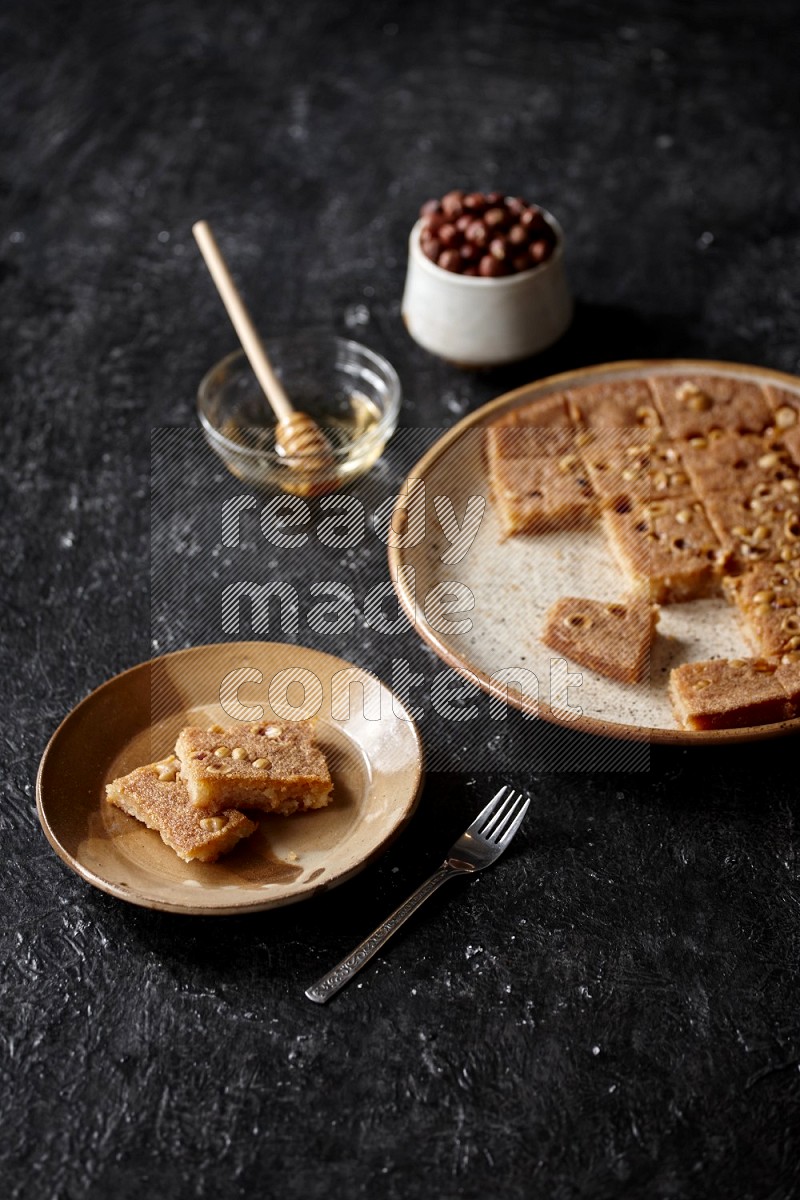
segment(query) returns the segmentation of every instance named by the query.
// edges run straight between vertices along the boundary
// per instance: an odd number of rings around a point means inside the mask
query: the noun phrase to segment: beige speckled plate
[[[390,573],[403,606],[419,634],[446,663],[484,690],[527,712],[573,728],[612,737],[684,744],[742,741],[778,736],[800,730],[800,718],[774,725],[708,732],[678,729],[669,704],[667,688],[670,669],[687,661],[751,655],[742,638],[733,608],[720,597],[663,607],[652,655],[650,682],[635,686],[620,684],[584,668],[571,667],[574,676],[567,691],[552,662],[558,657],[537,639],[548,607],[560,596],[577,595],[608,601],[619,599],[625,585],[599,528],[501,540],[483,460],[483,434],[488,424],[509,411],[565,388],[672,372],[711,373],[778,385],[800,393],[800,379],[763,368],[700,360],[659,360],[612,363],[547,378],[502,396],[462,420],[436,442],[411,471],[392,519],[395,541],[389,548]],[[473,542],[460,561],[444,561],[451,547],[436,516],[435,497],[450,498],[457,522],[462,523],[472,496],[486,498],[486,509]],[[410,536],[412,495],[420,496],[419,480],[425,483],[425,537]],[[461,596],[447,612],[448,596],[456,596],[452,583],[462,584]]]
[[[89,883],[121,899],[150,908],[190,914],[228,914],[256,911],[292,903],[343,882],[372,861],[408,822],[416,806],[422,778],[422,752],[417,729],[401,703],[374,676],[342,660],[317,651],[276,643],[246,642],[194,647],[143,663],[111,679],[84,699],[62,722],[43,753],[37,780],[37,808],[44,832],[58,855]],[[219,703],[222,681],[239,670],[237,698],[243,706],[262,706],[265,719],[280,717],[270,705],[267,691],[278,673],[288,671],[279,690],[291,705],[316,704],[317,738],[328,760],[335,787],[333,804],[320,811],[287,817],[260,815],[258,831],[215,864],[183,863],[152,830],[105,802],[105,783],[172,750],[179,729],[186,724],[232,723]],[[263,719],[256,710],[248,719]]]

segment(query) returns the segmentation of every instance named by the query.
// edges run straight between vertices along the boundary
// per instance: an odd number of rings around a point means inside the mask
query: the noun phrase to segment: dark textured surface
[[[800,263],[797,21],[793,3],[475,5],[378,3],[59,5],[35,1],[4,6],[0,266],[4,428],[3,667],[7,700],[3,743],[0,1112],[2,1194],[14,1197],[262,1196],[794,1196],[800,1187],[800,886],[797,850],[797,747],[794,741],[715,752],[654,750],[647,774],[541,770],[532,777],[533,807],[513,852],[489,875],[438,894],[359,982],[324,1009],[306,1003],[301,989],[340,957],[424,876],[501,776],[509,747],[470,729],[460,753],[465,772],[432,772],[412,828],[382,861],[329,897],[255,918],[186,920],[135,909],[92,890],[55,859],[36,824],[35,767],[51,729],[91,687],[150,654],[151,636],[182,643],[181,622],[151,630],[148,579],[151,428],[191,422],[195,381],[233,342],[189,237],[190,222],[203,214],[215,225],[264,328],[312,325],[353,333],[396,363],[405,385],[404,424],[441,427],[509,386],[561,369],[621,357],[670,354],[727,358],[797,371]],[[455,184],[508,187],[552,207],[565,225],[579,316],[564,342],[534,362],[489,377],[461,375],[412,346],[399,321],[406,234],[420,201]],[[358,625],[341,651],[385,673],[387,651],[370,650]],[[384,578],[383,550],[371,542],[352,569],[367,586]],[[601,763],[602,748],[568,744],[563,762]],[[419,670],[432,664],[410,631],[398,645]]]

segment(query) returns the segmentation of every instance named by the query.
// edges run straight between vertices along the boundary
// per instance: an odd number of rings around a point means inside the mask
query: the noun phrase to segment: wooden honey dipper
[[[192,232],[255,375],[277,419],[275,434],[276,447],[285,458],[295,461],[291,464],[300,472],[317,472],[331,466],[333,459],[330,443],[324,433],[310,416],[295,409],[274,370],[248,311],[235,285],[212,232],[206,220],[193,224]],[[309,486],[306,491],[316,490]]]

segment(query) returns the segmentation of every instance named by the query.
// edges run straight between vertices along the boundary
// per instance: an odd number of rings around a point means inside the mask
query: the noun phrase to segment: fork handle
[[[323,1004],[335,994],[370,960],[392,935],[420,906],[430,896],[448,879],[465,872],[445,863],[435,872],[369,936],[349,955],[317,982],[306,990],[305,994],[310,1000]]]

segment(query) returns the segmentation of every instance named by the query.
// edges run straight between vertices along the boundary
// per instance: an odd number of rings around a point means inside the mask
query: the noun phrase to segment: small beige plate
[[[748,741],[800,731],[800,719],[767,726],[699,732],[677,728],[666,691],[670,670],[684,662],[751,655],[740,633],[733,608],[721,597],[663,606],[651,660],[650,682],[634,686],[618,683],[585,668],[569,667],[580,683],[570,687],[564,703],[553,703],[554,689],[559,680],[552,664],[562,660],[537,639],[548,608],[560,596],[575,595],[611,602],[619,599],[626,588],[600,528],[503,539],[492,502],[483,454],[484,432],[488,424],[514,409],[570,387],[678,372],[709,373],[774,384],[800,393],[800,379],[763,368],[697,360],[658,360],[606,364],[543,379],[500,397],[460,421],[429,449],[409,475],[392,519],[395,542],[390,538],[389,561],[391,576],[403,607],[420,635],[444,661],[479,687],[527,713],[579,730],[623,739],[688,744]],[[447,562],[453,538],[445,538],[437,517],[436,499],[449,498],[457,522],[463,522],[472,496],[486,498],[486,510],[465,556]],[[420,495],[419,482],[425,483],[425,537],[412,536],[412,495]],[[462,586],[461,600],[447,608],[454,582]],[[526,683],[497,683],[503,672]],[[437,613],[437,592],[445,595],[441,611]],[[470,609],[463,596],[472,593]]]
[[[143,663],[111,679],[84,699],[62,722],[43,753],[37,780],[37,809],[45,834],[58,855],[90,884],[131,903],[165,911],[204,915],[252,912],[292,903],[343,882],[370,863],[404,827],[416,807],[422,776],[422,747],[413,721],[397,698],[371,674],[331,655],[287,644],[246,642],[194,647]],[[222,688],[229,714],[235,701],[252,709],[251,714],[237,713],[243,719],[281,719],[268,699],[271,685],[277,707],[309,705],[296,716],[309,716],[316,708],[317,738],[327,758],[334,782],[334,802],[321,811],[287,817],[261,815],[258,830],[215,864],[184,863],[161,840],[159,835],[106,802],[104,785],[118,776],[169,753],[183,724],[233,724],[219,702]]]

